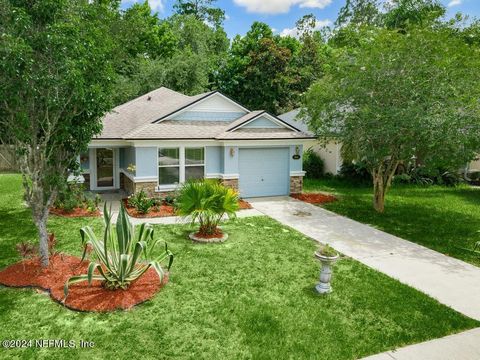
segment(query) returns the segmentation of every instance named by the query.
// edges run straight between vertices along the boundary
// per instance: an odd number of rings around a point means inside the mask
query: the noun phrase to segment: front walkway
[[[442,303],[472,318],[480,320],[480,268],[450,257],[368,226],[313,205],[290,198],[264,198],[260,199],[248,199],[255,209],[300,232],[322,243],[327,243],[340,252],[425,293]]]
[[[417,359],[421,360],[425,359],[432,360],[475,360],[480,359],[480,328],[475,329],[433,340],[382,353],[365,358],[362,360],[412,360]]]

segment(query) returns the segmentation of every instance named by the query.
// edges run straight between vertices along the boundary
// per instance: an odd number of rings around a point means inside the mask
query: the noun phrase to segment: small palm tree
[[[218,225],[224,215],[230,218],[234,218],[239,207],[238,202],[239,199],[238,194],[235,190],[226,187],[213,180],[204,180],[200,181],[191,181],[184,184],[180,190],[176,205],[178,214],[186,218],[190,218],[192,224],[198,223],[201,224],[197,235],[204,236],[213,235],[219,233]]]

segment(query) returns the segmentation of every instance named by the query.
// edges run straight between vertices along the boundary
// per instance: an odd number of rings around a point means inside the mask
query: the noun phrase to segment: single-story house
[[[237,189],[242,197],[278,196],[301,192],[303,183],[302,155],[305,144],[312,140],[312,135],[264,111],[251,111],[216,90],[190,97],[162,87],[115,108],[103,118],[103,132],[91,141],[88,152],[80,155],[80,163],[87,188],[96,191],[124,189],[129,194],[144,190],[152,197],[177,189],[181,183],[191,179],[216,178],[226,185]]]
[[[330,141],[325,144],[321,144],[314,139],[314,134],[308,129],[308,125],[297,117],[301,109],[296,109],[278,116],[281,120],[305,133],[311,135],[312,139],[304,144],[305,150],[311,148],[321,157],[324,162],[324,172],[334,174],[332,175],[337,175],[342,167],[343,161],[341,154],[341,144],[333,140]]]

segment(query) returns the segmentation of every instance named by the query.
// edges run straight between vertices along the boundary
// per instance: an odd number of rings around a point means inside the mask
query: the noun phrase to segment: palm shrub
[[[194,181],[186,182],[180,190],[176,202],[177,214],[186,218],[190,218],[192,225],[198,222],[200,226],[198,233],[201,236],[213,235],[219,232],[218,225],[224,215],[230,218],[234,218],[239,207],[238,203],[239,199],[238,194],[235,190],[226,187],[213,180],[203,180],[199,181]]]
[[[111,224],[112,216],[105,203],[104,210],[104,217],[105,229],[103,235],[103,240],[97,239],[90,225],[80,229],[83,249],[82,262],[85,258],[89,248],[92,249],[93,258],[88,267],[87,274],[74,276],[68,279],[64,287],[65,298],[68,294],[69,285],[87,280],[91,284],[93,280],[99,280],[103,282],[104,287],[111,290],[122,289],[127,289],[130,284],[144,274],[152,266],[160,277],[160,283],[163,279],[164,272],[160,263],[168,258],[168,271],[173,263],[173,255],[165,242],[165,249],[160,255],[155,257],[153,253],[159,241],[158,239],[154,239],[154,230],[151,224],[142,224],[136,237],[135,227],[129,220],[124,206],[122,203],[115,228]]]

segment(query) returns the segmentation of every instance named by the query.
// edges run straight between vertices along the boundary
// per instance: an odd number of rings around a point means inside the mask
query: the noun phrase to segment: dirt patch
[[[151,299],[155,294],[168,280],[168,275],[161,284],[159,278],[154,269],[150,268],[144,275],[130,285],[127,290],[117,290],[113,291],[104,289],[100,281],[93,281],[91,287],[87,281],[71,285],[69,289],[69,294],[64,305],[72,310],[95,312],[108,312],[120,309],[125,310]],[[42,268],[38,257],[13,264],[0,272],[0,284],[11,287],[33,287],[48,291],[53,299],[61,303],[64,299],[63,287],[67,279],[74,275],[86,274],[89,261],[80,262],[80,258],[62,254],[52,256],[49,268]]]
[[[51,207],[49,211],[50,214],[58,216],[75,218],[73,217],[97,217],[101,215],[100,211],[98,210],[97,210],[93,212],[88,210],[89,209],[81,208],[75,208],[71,211],[67,211],[63,209],[55,208]]]
[[[159,206],[155,206],[150,209],[148,213],[144,214],[139,212],[133,207],[128,204],[128,199],[122,199],[123,202],[126,208],[128,215],[135,218],[149,218],[164,217],[175,216],[175,208],[171,205],[163,204]]]
[[[244,200],[239,200],[238,205],[239,205],[239,209],[242,210],[248,209],[252,209],[252,207],[250,203]]]
[[[330,203],[336,201],[337,199],[335,196],[321,193],[303,193],[301,194],[292,194],[291,197],[308,203],[315,204],[319,204]]]

